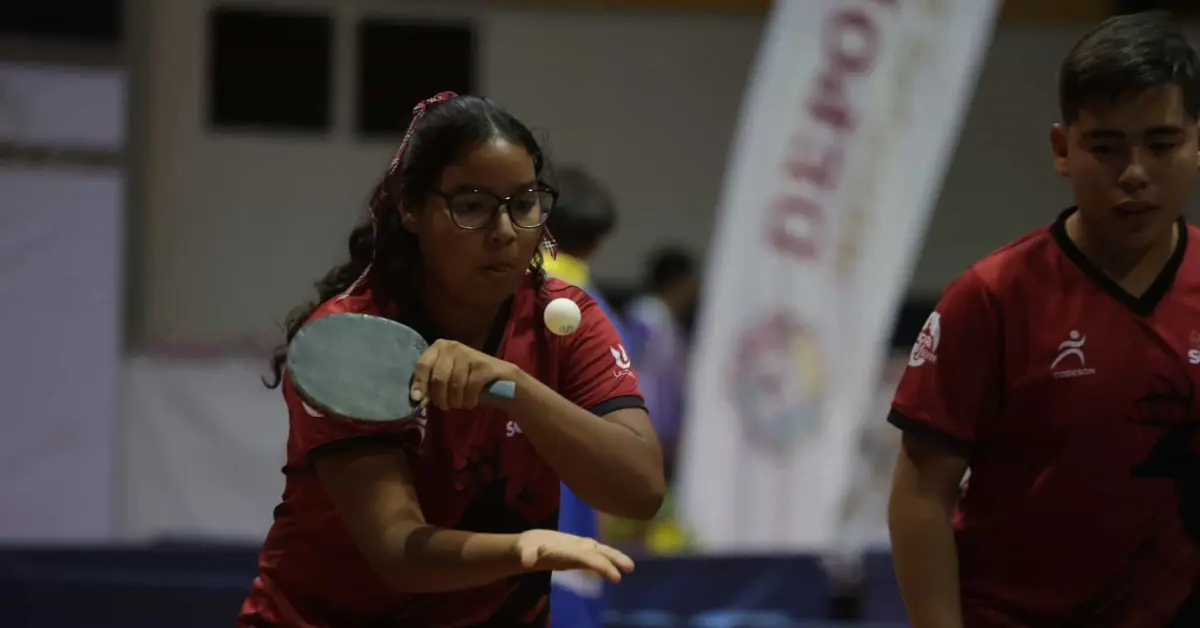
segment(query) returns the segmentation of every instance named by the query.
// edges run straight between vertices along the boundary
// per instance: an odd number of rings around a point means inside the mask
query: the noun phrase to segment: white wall
[[[341,84],[336,131],[327,139],[285,139],[210,133],[203,127],[204,0],[142,3],[152,13],[143,36],[152,38],[152,56],[139,62],[147,105],[144,134],[138,178],[145,186],[144,316],[151,337],[214,339],[275,333],[275,320],[309,293],[311,281],[345,255],[345,233],[359,216],[368,188],[382,171],[395,147],[390,143],[359,143],[350,130],[349,84]],[[673,17],[507,11],[488,9],[470,12],[480,24],[482,91],[498,99],[532,126],[550,131],[550,149],[557,160],[582,162],[616,189],[625,212],[622,228],[600,264],[607,276],[635,278],[639,252],[667,235],[701,247],[706,240],[743,81],[755,50],[761,20],[748,17]],[[456,15],[450,8],[392,1],[385,12],[400,15]],[[352,75],[348,35],[338,43],[336,65],[342,83]],[[343,36],[353,27],[350,17],[367,5],[363,2],[338,3]]]
[[[345,234],[360,214],[365,195],[395,149],[391,143],[359,143],[349,131],[352,17],[365,10],[396,15],[474,17],[481,36],[481,91],[500,100],[532,126],[548,130],[552,154],[558,161],[582,163],[613,187],[623,210],[621,228],[596,261],[595,273],[602,280],[634,283],[644,254],[655,244],[670,239],[702,249],[708,242],[731,134],[761,27],[760,17],[679,15],[630,11],[606,13],[500,9],[469,1],[275,0],[275,5],[336,5],[339,16],[337,130],[327,139],[289,139],[210,133],[203,127],[204,19],[208,0],[137,1],[145,15],[134,37],[144,39],[151,53],[136,61],[140,134],[139,193],[145,217],[141,284],[145,330],[151,337],[207,341],[272,336],[283,313],[311,294],[310,283],[345,254]],[[1049,220],[1069,202],[1066,187],[1052,174],[1046,134],[1055,116],[1055,77],[1058,62],[1081,31],[1055,28],[1001,28],[994,41],[912,285],[913,293],[934,295],[970,262],[1015,236]]]
[[[1053,220],[1057,213],[1070,204],[1069,190],[1053,171],[1049,143],[1049,126],[1058,118],[1056,92],[1058,64],[1082,31],[1054,28],[1000,28],[989,51],[963,130],[958,148],[947,175],[922,256],[915,271],[911,291],[937,295],[945,285],[976,259],[1040,224]]]

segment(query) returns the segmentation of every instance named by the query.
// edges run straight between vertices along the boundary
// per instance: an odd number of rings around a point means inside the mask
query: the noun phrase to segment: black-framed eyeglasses
[[[451,217],[456,226],[465,230],[477,230],[490,227],[499,215],[501,208],[506,210],[514,226],[524,229],[538,229],[545,223],[558,198],[557,191],[545,186],[538,186],[507,197],[501,197],[485,190],[474,190],[462,191],[451,194],[435,191],[435,195],[445,200]]]

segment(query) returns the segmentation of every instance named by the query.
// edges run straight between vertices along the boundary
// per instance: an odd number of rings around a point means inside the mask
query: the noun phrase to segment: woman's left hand
[[[414,401],[427,399],[429,403],[442,410],[474,409],[479,403],[485,387],[496,380],[515,380],[520,371],[516,366],[455,341],[437,340],[418,359],[414,372],[410,393]]]

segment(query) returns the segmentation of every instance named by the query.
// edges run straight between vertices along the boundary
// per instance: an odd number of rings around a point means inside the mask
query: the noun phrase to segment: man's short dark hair
[[[1110,18],[1091,30],[1074,46],[1061,66],[1059,82],[1059,97],[1062,121],[1068,124],[1076,122],[1082,110],[1101,99],[1112,102],[1154,87],[1177,86],[1181,89],[1186,110],[1192,119],[1200,119],[1200,84],[1197,77],[1200,61],[1181,27],[1169,12],[1150,11]]]
[[[547,225],[560,250],[568,255],[583,256],[595,250],[599,244],[616,226],[617,214],[614,200],[611,194],[600,182],[580,168],[568,166],[555,169],[554,181],[559,192],[559,200],[547,220]]]
[[[695,261],[687,251],[680,247],[667,247],[658,250],[651,254],[648,264],[647,288],[652,292],[661,293],[682,280],[695,274]]]

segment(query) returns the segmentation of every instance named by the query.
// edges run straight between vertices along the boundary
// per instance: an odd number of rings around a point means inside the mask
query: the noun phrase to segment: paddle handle
[[[484,394],[491,397],[504,400],[512,400],[515,398],[516,386],[516,382],[511,380],[497,380],[488,384],[484,389]]]

